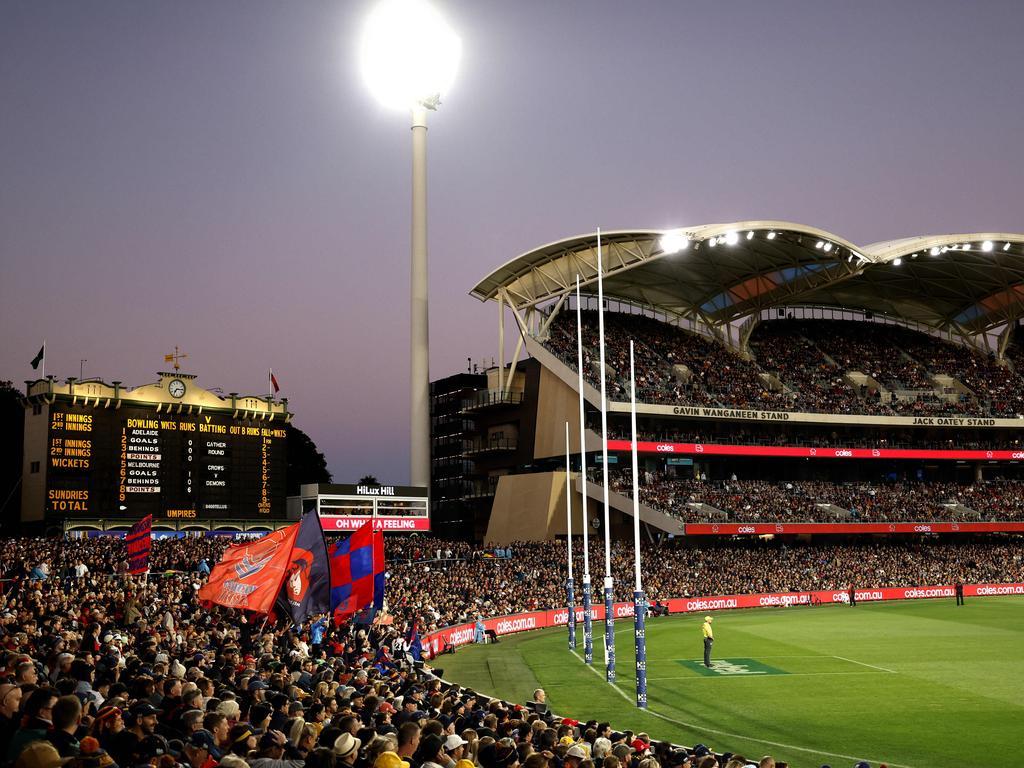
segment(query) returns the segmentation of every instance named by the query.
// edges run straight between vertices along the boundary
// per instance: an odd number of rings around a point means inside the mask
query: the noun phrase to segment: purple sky
[[[9,0],[0,8],[0,376],[19,383],[33,375],[28,362],[47,338],[47,371],[60,377],[84,373],[137,386],[151,381],[176,343],[190,355],[184,367],[206,387],[261,394],[272,366],[301,426],[324,451],[336,480],[349,483],[368,472],[395,484],[408,481],[408,283],[411,151],[407,115],[380,108],[361,84],[354,52],[369,2],[138,2]],[[440,6],[463,39],[463,61],[456,84],[432,120],[429,141],[432,378],[497,355],[496,309],[468,297],[469,288],[495,267],[538,245],[595,229],[654,228],[755,218],[779,218],[822,227],[860,244],[910,235],[968,231],[1024,231],[1024,44],[1024,2],[585,2],[449,0]]]

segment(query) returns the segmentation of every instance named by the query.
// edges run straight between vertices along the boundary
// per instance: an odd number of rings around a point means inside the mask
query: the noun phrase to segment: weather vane
[[[189,355],[180,352],[178,347],[176,344],[173,354],[165,354],[164,359],[165,363],[170,362],[174,362],[174,371],[180,371],[180,360],[185,358]]]

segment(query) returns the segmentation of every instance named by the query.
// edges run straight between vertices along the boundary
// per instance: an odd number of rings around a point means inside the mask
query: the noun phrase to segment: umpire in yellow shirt
[[[710,668],[711,666],[711,652],[714,639],[711,624],[712,620],[712,616],[705,616],[702,628],[704,648],[704,666]]]

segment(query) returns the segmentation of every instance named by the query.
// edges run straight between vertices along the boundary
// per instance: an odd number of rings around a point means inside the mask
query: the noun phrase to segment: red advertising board
[[[850,601],[847,590],[822,591],[715,596],[671,599],[665,601],[671,613],[686,613],[745,608],[844,603]],[[487,619],[483,620],[484,629],[493,629],[498,636],[548,627],[563,626],[568,622],[568,609],[562,608]],[[954,585],[939,585],[855,590],[856,600],[866,602],[910,599],[953,598],[955,594]],[[469,623],[452,626],[426,635],[422,638],[423,654],[430,659],[447,645],[458,646],[474,643],[475,624]],[[964,585],[964,595],[970,597],[1024,595],[1024,583]],[[634,605],[630,602],[613,604],[615,618],[633,617]],[[591,611],[592,620],[604,621],[604,604],[593,604]],[[584,609],[578,605],[575,611],[578,625],[583,623]]]
[[[684,524],[685,535],[708,535],[712,536],[733,535],[800,534],[861,533],[968,533],[991,532],[1024,532],[1024,522],[917,522],[913,523],[732,523]]]
[[[373,527],[378,530],[401,532],[430,531],[430,521],[428,517],[422,516],[410,516],[406,517],[392,516],[378,516],[373,519]],[[335,516],[321,515],[320,519],[323,528],[326,532],[335,531],[354,531],[367,522],[371,518],[360,516]]]
[[[652,442],[638,441],[638,452],[681,455],[758,456],[807,458],[904,459],[979,460],[1024,460],[1024,450],[928,450],[876,448],[816,447],[799,447]],[[630,440],[608,440],[608,451],[629,451],[633,448]]]

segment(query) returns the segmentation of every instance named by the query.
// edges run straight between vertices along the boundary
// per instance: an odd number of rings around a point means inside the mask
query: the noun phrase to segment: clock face
[[[175,398],[180,398],[184,395],[186,388],[184,382],[179,379],[175,379],[170,382],[168,386],[168,391],[171,396]]]

